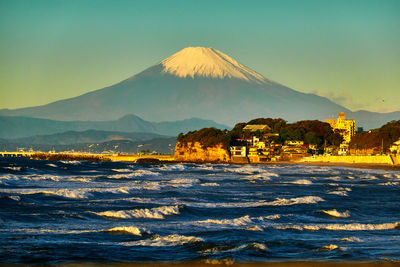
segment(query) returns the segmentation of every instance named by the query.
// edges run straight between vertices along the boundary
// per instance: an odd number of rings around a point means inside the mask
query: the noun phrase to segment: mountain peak
[[[187,47],[160,62],[163,68],[163,72],[171,74],[183,78],[189,77],[193,78],[197,77],[218,78],[222,79],[227,78],[235,78],[260,83],[264,83],[268,80],[254,71],[246,67],[227,55],[213,48],[199,47]]]

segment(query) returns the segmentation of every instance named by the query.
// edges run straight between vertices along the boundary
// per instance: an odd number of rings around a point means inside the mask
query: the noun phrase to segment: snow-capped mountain
[[[379,126],[386,122],[400,117],[400,113],[391,113],[385,114],[377,113],[366,117],[363,113],[353,112],[323,97],[299,92],[266,78],[221,52],[213,48],[195,47],[188,47],[161,61],[157,64],[117,84],[76,97],[55,102],[42,106],[12,110],[1,110],[0,115],[26,116],[58,120],[113,120],[128,114],[134,114],[151,121],[163,121],[180,120],[195,117],[211,120],[231,126],[240,121],[246,121],[258,117],[280,117],[290,121],[309,119],[318,119],[322,120],[343,111],[347,113],[348,117],[358,120],[359,116],[362,120],[357,124],[369,128]]]
[[[266,83],[267,81],[263,76],[249,69],[227,55],[213,48],[195,47],[187,47],[162,61],[160,63],[163,68],[163,72],[175,75],[181,78],[185,78],[189,77],[194,78],[202,77],[223,79],[228,78],[236,78],[251,82],[261,83]]]

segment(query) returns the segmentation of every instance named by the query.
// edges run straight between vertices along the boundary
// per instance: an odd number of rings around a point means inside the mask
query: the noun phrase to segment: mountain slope
[[[101,153],[105,151],[109,153],[128,153],[132,154],[147,150],[151,152],[155,151],[159,153],[168,154],[172,154],[176,143],[176,137],[168,137],[166,138],[157,138],[146,140],[137,141],[127,140],[113,140],[104,142],[88,143],[78,143],[65,145],[37,144],[25,144],[8,142],[0,139],[0,151],[16,151],[21,148],[27,151],[31,149],[35,151],[50,151],[61,152],[74,150],[75,151],[80,151],[94,153]]]
[[[32,144],[61,145],[79,144],[86,143],[99,143],[112,141],[117,140],[126,140],[134,142],[147,140],[157,138],[164,138],[168,137],[152,133],[139,133],[135,132],[131,133],[111,131],[88,130],[84,131],[70,131],[48,135],[38,135],[30,137],[11,139],[6,140],[8,143],[25,144]]]
[[[154,123],[152,122],[146,121],[134,115],[127,115],[117,120],[109,121],[59,121],[44,119],[22,117],[6,116],[0,117],[0,138],[18,138],[29,137],[37,135],[47,135],[66,132],[69,131],[84,131],[88,130],[111,131],[123,132],[127,133],[134,132],[151,133],[172,136],[176,136],[180,133],[211,126],[223,129],[230,127],[224,125],[218,124],[213,121],[205,120],[194,118],[181,121],[174,121]]]
[[[113,120],[127,114],[136,114],[144,119],[153,121],[182,120],[191,117],[198,117],[217,121],[225,124],[232,125],[239,121],[245,121],[257,117],[280,117],[290,121],[305,119],[318,119],[322,120],[343,111],[356,120],[358,115],[326,98],[311,94],[307,94],[296,91],[278,83],[271,81],[219,51],[212,48],[194,47],[188,47],[169,57],[142,72],[114,85],[73,98],[59,101],[42,106],[13,110],[1,110],[0,115],[29,116],[34,117],[68,121],[73,120]],[[374,123],[382,124],[382,120],[386,120],[386,114],[378,114]]]

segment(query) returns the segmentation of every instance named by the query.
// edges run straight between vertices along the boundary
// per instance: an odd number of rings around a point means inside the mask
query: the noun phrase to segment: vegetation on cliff
[[[392,121],[387,123],[381,127],[370,131],[356,134],[352,139],[350,143],[350,149],[374,149],[378,152],[386,152],[391,145],[400,138],[400,120],[396,121]],[[383,151],[382,150],[383,145]]]
[[[244,142],[240,140],[251,138],[253,136],[263,137],[267,136],[269,140],[279,143],[283,143],[288,140],[299,140],[303,141],[307,144],[315,144],[321,147],[326,143],[326,145],[339,145],[343,140],[339,133],[335,133],[329,124],[327,123],[316,120],[310,120],[300,121],[289,124],[284,120],[280,118],[275,119],[271,118],[258,118],[245,123],[238,123],[231,131],[212,128],[206,128],[196,131],[188,132],[186,135],[181,133],[178,137],[178,141],[183,145],[187,145],[189,143],[199,142],[203,148],[211,147],[221,143],[226,148],[233,145],[240,145]],[[258,131],[252,132],[243,129],[247,125],[254,125],[256,124],[261,124],[269,126],[271,130],[267,132]],[[268,135],[268,133],[277,133],[277,136],[272,135]]]

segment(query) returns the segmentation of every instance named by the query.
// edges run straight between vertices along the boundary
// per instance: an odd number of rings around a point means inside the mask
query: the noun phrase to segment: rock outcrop
[[[211,147],[204,148],[199,142],[190,143],[184,143],[178,142],[175,148],[175,152],[174,156],[176,161],[200,162],[229,162],[230,160],[229,152],[224,148],[222,144]]]

